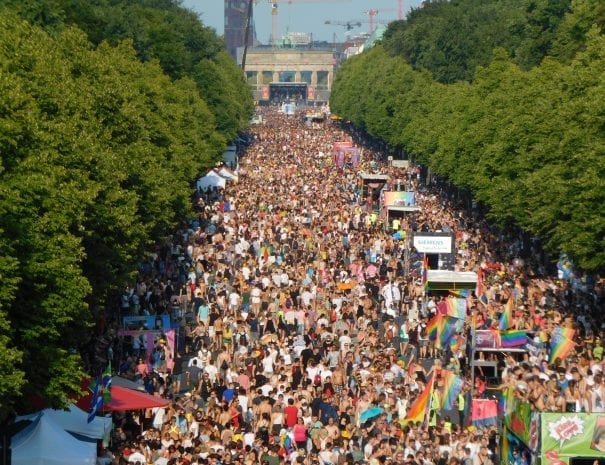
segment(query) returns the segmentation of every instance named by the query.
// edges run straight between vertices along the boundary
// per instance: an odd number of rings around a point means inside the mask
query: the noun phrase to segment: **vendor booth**
[[[164,398],[150,395],[144,392],[123,387],[112,383],[111,390],[111,398],[108,404],[102,406],[102,412],[124,411],[135,410],[139,410],[158,407],[164,407],[169,404],[169,400]],[[90,391],[87,395],[79,399],[76,405],[82,409],[86,410],[90,410],[93,395]]]
[[[44,410],[28,415],[17,417],[15,421],[26,420],[34,422],[38,420],[41,416],[45,416],[45,421],[51,421],[64,431],[95,440],[103,439],[111,430],[112,426],[112,422],[111,418],[97,416],[90,422],[88,422],[88,413],[71,403],[67,410],[44,409]]]
[[[210,188],[223,188],[226,186],[227,180],[214,170],[210,170],[206,175],[199,178],[196,184],[197,191],[204,191]]]
[[[219,168],[217,168],[216,171],[219,175],[229,181],[237,182],[238,180],[238,174],[234,171],[225,166]]]
[[[97,445],[95,440],[80,440],[68,432],[60,425],[54,421],[51,414],[47,410],[38,413],[31,423],[12,437],[11,443],[12,453],[12,465],[96,465],[97,453]]]

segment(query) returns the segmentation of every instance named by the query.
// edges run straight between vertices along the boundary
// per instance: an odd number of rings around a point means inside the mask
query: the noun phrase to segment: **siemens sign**
[[[453,249],[452,244],[452,236],[450,235],[439,236],[435,235],[413,235],[413,244],[417,251],[421,253],[436,254],[451,254]]]

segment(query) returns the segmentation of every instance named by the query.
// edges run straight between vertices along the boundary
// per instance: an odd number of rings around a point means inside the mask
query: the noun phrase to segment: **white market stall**
[[[206,175],[199,178],[196,184],[197,191],[202,191],[207,189],[211,187],[225,188],[227,180],[222,176],[214,170],[212,168]]]
[[[11,441],[13,465],[95,465],[97,457],[97,446],[95,440],[87,441],[77,439],[56,423],[49,414],[43,411],[39,413],[36,419],[29,425],[14,435]]]
[[[111,431],[112,425],[112,419],[99,416],[96,416],[89,424],[88,419],[88,413],[79,408],[71,403],[67,410],[46,409],[29,415],[17,417],[16,421],[23,420],[35,421],[42,415],[54,422],[62,429],[68,432],[77,434],[88,438],[100,440]]]

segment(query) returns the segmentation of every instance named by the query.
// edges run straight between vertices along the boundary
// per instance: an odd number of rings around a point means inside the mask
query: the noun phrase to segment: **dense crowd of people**
[[[549,277],[536,243],[495,230],[474,209],[460,208],[447,186],[434,178],[428,182],[419,167],[394,168],[379,151],[364,147],[361,166],[334,165],[333,143],[351,138],[363,148],[363,137],[329,120],[311,124],[298,117],[283,115],[272,109],[261,109],[264,123],[253,128],[254,141],[239,164],[238,182],[202,193],[196,198],[197,217],[187,223],[141,267],[140,280],[129,288],[121,313],[168,314],[181,325],[176,353],[169,355],[163,337],[151,348],[135,337],[126,337],[119,352],[119,374],[144,384],[149,393],[171,399],[168,407],[147,410],[140,418],[133,412],[117,416],[110,447],[101,454],[101,462],[233,465],[449,464],[486,465],[498,463],[498,426],[473,427],[468,413],[471,396],[488,396],[498,391],[481,372],[471,374],[469,361],[473,330],[496,327],[507,299],[517,291],[513,327],[536,337],[536,350],[517,355],[487,354],[499,364],[499,389],[510,387],[539,411],[604,411],[605,386],[601,321],[598,310],[603,303],[603,283],[575,289],[568,282]],[[438,347],[428,338],[427,325],[443,296],[426,290],[421,274],[421,258],[411,247],[411,235],[418,231],[452,231],[455,235],[456,271],[481,271],[484,302],[474,294],[467,296],[467,314],[454,346]],[[388,173],[390,190],[414,190],[421,210],[389,224],[360,186],[358,171]],[[450,412],[439,408],[440,372],[445,369],[458,373],[467,382]],[[548,335],[555,326],[574,328],[575,350],[563,360],[548,360]],[[406,421],[406,415],[432,375],[436,378],[434,392],[426,421]],[[174,356],[178,362],[171,371],[164,360]]]

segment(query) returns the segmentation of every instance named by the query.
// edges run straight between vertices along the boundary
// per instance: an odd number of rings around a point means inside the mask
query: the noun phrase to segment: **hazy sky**
[[[325,21],[348,23],[347,22],[367,21],[359,27],[354,29],[349,33],[363,32],[369,29],[367,10],[380,10],[374,17],[375,22],[382,21],[396,20],[398,16],[398,0],[278,0],[278,37],[282,36],[286,31],[295,32],[312,32],[314,40],[324,40],[330,42],[334,40],[334,33],[337,41],[343,41],[348,30],[343,26],[330,24],[326,26]],[[223,35],[224,23],[224,0],[184,0],[183,5],[201,14],[201,19],[203,23],[215,29],[219,35]],[[254,20],[258,39],[263,43],[268,43],[270,38],[272,26],[271,13],[271,0],[257,0],[254,6]],[[413,7],[417,8],[423,0],[403,0],[403,10],[405,15]]]

